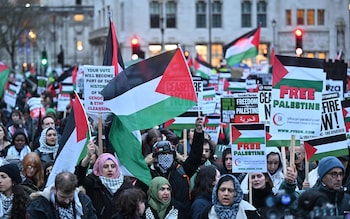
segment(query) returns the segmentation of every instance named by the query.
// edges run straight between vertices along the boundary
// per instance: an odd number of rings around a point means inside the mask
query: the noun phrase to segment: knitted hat
[[[15,164],[6,164],[2,166],[0,166],[0,172],[4,172],[5,173],[12,179],[13,183],[18,184],[22,182],[22,178],[21,178],[19,169],[17,165]]]
[[[322,179],[331,169],[336,168],[341,168],[344,173],[345,170],[343,165],[339,160],[339,159],[333,156],[329,156],[321,159],[318,166],[318,174],[320,179]]]
[[[52,113],[50,114],[54,114],[55,117],[57,114],[56,110],[52,108],[47,108],[46,111],[46,115]]]

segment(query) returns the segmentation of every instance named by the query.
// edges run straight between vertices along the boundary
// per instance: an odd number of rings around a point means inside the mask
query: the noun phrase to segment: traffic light
[[[57,63],[62,65],[63,67],[64,65],[64,53],[62,49],[59,54],[57,56]]]
[[[145,54],[143,50],[141,50],[139,39],[136,37],[132,37],[131,41],[132,53],[132,59],[135,60],[139,58],[145,59],[143,58],[145,58]]]
[[[295,51],[297,56],[301,56],[303,53],[303,30],[301,29],[297,29],[294,31],[296,46]]]
[[[49,66],[48,65],[48,59],[46,50],[43,50],[41,56],[41,65],[45,67]]]

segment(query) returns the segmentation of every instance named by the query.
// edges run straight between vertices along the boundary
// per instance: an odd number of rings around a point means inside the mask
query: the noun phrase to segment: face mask
[[[158,157],[158,166],[163,173],[166,173],[169,168],[171,167],[174,160],[173,154],[159,154]]]

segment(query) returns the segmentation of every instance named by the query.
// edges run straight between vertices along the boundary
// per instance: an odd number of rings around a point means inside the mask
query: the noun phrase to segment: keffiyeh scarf
[[[101,176],[99,176],[99,178],[104,186],[113,194],[120,188],[124,181],[124,177],[121,173],[118,178],[109,178]]]

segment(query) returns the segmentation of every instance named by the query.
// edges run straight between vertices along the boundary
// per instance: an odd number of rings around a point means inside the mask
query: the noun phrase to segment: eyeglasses
[[[326,174],[330,175],[333,179],[337,179],[339,175],[342,179],[344,177],[344,173],[342,172],[330,172]]]

